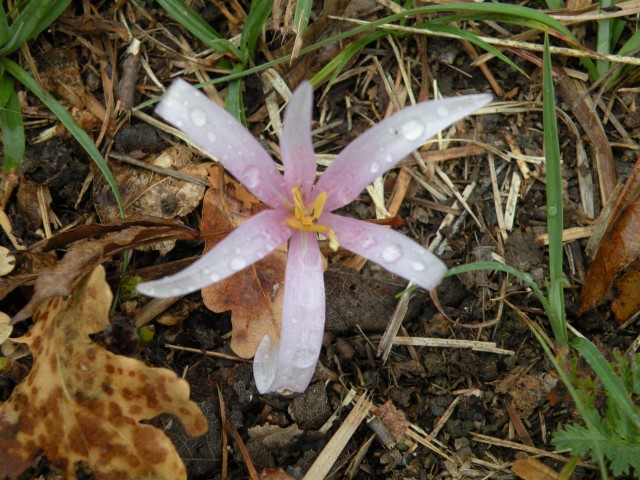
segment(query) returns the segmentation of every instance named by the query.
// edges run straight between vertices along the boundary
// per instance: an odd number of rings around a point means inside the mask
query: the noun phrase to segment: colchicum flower
[[[322,260],[317,238],[318,234],[328,238],[334,251],[339,246],[368,259],[428,290],[436,288],[446,270],[445,265],[421,245],[399,233],[378,225],[329,213],[352,202],[363,189],[438,132],[490,102],[491,94],[470,95],[425,102],[403,109],[365,132],[352,142],[339,154],[316,182],[316,160],[311,139],[312,86],[306,81],[295,90],[287,108],[281,136],[281,154],[285,175],[279,173],[274,162],[254,137],[229,114],[183,80],[175,80],[155,112],[188,135],[191,139],[214,157],[253,194],[273,209],[260,212],[243,223],[199,260],[175,275],[138,285],[139,292],[149,296],[162,298],[187,294],[228,277],[263,258],[288,240],[288,257],[285,274],[282,328],[279,348],[267,334],[260,343],[254,359],[254,375],[258,391],[288,393],[305,391],[311,380],[320,354],[325,321],[325,296]]]

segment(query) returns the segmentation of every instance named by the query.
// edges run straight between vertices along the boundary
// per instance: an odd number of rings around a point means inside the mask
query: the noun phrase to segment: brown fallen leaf
[[[409,427],[409,423],[403,411],[397,409],[391,400],[387,400],[384,404],[378,406],[371,410],[372,415],[376,416],[382,421],[389,431],[397,441],[403,437]]]
[[[639,157],[612,211],[611,218],[608,228],[601,241],[593,261],[588,272],[580,294],[578,314],[581,314],[595,307],[601,303],[617,275],[629,266],[640,254],[640,157]]]
[[[555,480],[559,477],[559,473],[549,467],[539,460],[532,457],[528,457],[524,459],[517,459],[513,464],[511,470],[520,478],[524,480]]]
[[[169,413],[178,417],[190,435],[201,435],[207,431],[207,422],[197,406],[189,400],[189,385],[170,370],[148,367],[138,360],[113,354],[91,341],[89,335],[100,331],[108,325],[112,294],[105,280],[105,269],[99,265],[78,282],[68,296],[54,298],[39,306],[34,313],[35,326],[17,341],[28,344],[34,358],[33,366],[27,377],[17,385],[10,398],[0,406],[0,450],[2,454],[0,465],[0,478],[15,478],[28,468],[35,455],[40,451],[69,478],[76,478],[78,463],[83,462],[92,470],[96,479],[186,479],[186,471],[169,438],[160,430],[150,425],[139,424],[140,420],[153,418],[161,413]]]
[[[72,244],[64,258],[49,270],[17,276],[14,282],[6,281],[0,281],[0,293],[5,295],[22,284],[33,281],[36,276],[34,294],[27,305],[16,314],[13,320],[14,323],[27,319],[43,302],[58,296],[67,296],[82,278],[105,258],[132,248],[159,241],[189,238],[193,239],[197,237],[197,233],[181,224],[165,224],[162,220],[159,226],[132,226],[122,229],[122,224],[116,227],[120,230],[112,231],[99,240],[81,241]],[[148,220],[147,225],[153,225]]]
[[[279,342],[279,334],[281,322],[284,276],[287,256],[286,247],[282,246],[264,259],[226,279],[202,289],[203,300],[206,307],[215,312],[232,311],[232,334],[231,347],[238,356],[245,358],[253,357],[259,343],[265,334],[269,334],[275,342]],[[212,186],[205,195],[202,214],[201,232],[205,238],[205,252],[211,249],[231,231],[248,218],[266,208],[241,185],[222,173],[218,167],[212,167],[209,171]]]
[[[621,323],[627,320],[640,309],[640,272],[632,269],[619,278],[615,283],[618,293],[611,306],[612,310]]]

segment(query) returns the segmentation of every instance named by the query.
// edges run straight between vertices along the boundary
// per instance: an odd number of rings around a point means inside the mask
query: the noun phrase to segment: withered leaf
[[[281,321],[284,277],[287,254],[284,245],[259,262],[231,277],[202,289],[203,300],[206,307],[215,312],[232,311],[232,334],[231,347],[236,354],[244,358],[249,358],[253,356],[261,339],[268,333],[274,341],[278,342]],[[205,195],[202,216],[201,231],[205,239],[205,251],[209,250],[246,219],[266,208],[243,187],[228,176],[223,176],[217,168],[212,168],[210,179],[212,186]]]
[[[640,272],[632,269],[618,279],[615,284],[619,293],[611,306],[612,310],[619,321],[623,322],[627,320],[640,309]]]
[[[636,163],[612,212],[612,219],[606,232],[601,241],[592,264],[589,269],[580,295],[578,313],[581,314],[595,307],[601,303],[617,275],[629,266],[640,255],[640,194],[640,158]]]
[[[190,435],[201,435],[207,431],[207,422],[197,406],[189,400],[189,385],[170,370],[148,367],[138,360],[113,354],[91,341],[89,335],[100,331],[107,326],[112,295],[106,282],[104,267],[98,266],[76,284],[68,296],[54,298],[39,306],[34,312],[35,325],[27,334],[17,340],[28,345],[34,358],[33,366],[27,377],[17,385],[9,400],[0,405],[0,448],[3,460],[0,464],[0,478],[14,478],[26,469],[35,455],[40,451],[69,478],[75,478],[78,461],[88,465],[96,479],[186,479],[186,471],[169,438],[154,426],[139,424],[140,420],[152,418],[161,413],[169,413],[178,417]]]
[[[9,277],[0,281],[0,299],[18,286],[31,282],[36,278],[36,290],[29,302],[14,318],[14,323],[28,318],[35,309],[43,302],[57,296],[67,296],[78,280],[82,278],[105,258],[135,247],[163,240],[182,239],[189,238],[193,239],[197,237],[197,233],[180,224],[166,224],[161,219],[160,224],[147,220],[146,226],[126,226],[127,224],[111,226],[111,231],[108,226],[101,226],[100,230],[88,226],[80,236],[89,234],[94,235],[98,232],[110,232],[100,239],[89,241],[79,241],[71,245],[64,258],[48,270]],[[67,236],[68,239],[79,237]]]

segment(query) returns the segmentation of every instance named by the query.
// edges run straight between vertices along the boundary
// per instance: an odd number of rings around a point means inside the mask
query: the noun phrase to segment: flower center
[[[327,196],[326,192],[321,193],[312,204],[306,206],[299,184],[292,189],[292,195],[294,203],[292,214],[293,216],[286,219],[287,226],[303,231],[307,231],[320,233],[329,239],[329,246],[335,252],[338,248],[339,244],[334,230],[324,225],[317,223],[323,211]]]

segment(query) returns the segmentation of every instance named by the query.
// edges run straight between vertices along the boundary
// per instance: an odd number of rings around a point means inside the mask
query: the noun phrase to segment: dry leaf
[[[5,312],[0,312],[0,345],[2,345],[10,336],[12,332],[13,326],[11,323],[11,318]]]
[[[532,457],[528,457],[524,459],[517,459],[513,464],[511,470],[520,478],[526,480],[556,480],[559,476],[558,472],[552,469],[537,459]]]
[[[88,275],[82,278],[68,295],[54,298],[39,306],[34,312],[35,326],[18,340],[28,345],[34,357],[33,366],[27,378],[17,385],[9,400],[0,405],[0,450],[4,458],[0,468],[0,478],[15,478],[27,468],[39,450],[69,478],[76,478],[77,462],[83,462],[91,468],[96,479],[186,479],[186,471],[169,438],[154,426],[139,424],[140,420],[149,419],[166,412],[179,417],[189,435],[201,435],[207,431],[207,422],[197,406],[189,400],[189,385],[170,370],[148,367],[138,360],[113,354],[92,342],[88,335],[102,330],[109,324],[109,309],[112,299],[102,266],[98,266]]]
[[[603,300],[616,276],[633,262],[640,255],[640,197],[638,193],[640,188],[640,158],[639,158],[622,191],[611,214],[612,219],[606,232],[601,241],[592,264],[591,264],[580,295],[578,313],[581,314],[600,304]]]
[[[636,270],[630,270],[615,282],[618,291],[618,295],[612,303],[611,307],[618,320],[622,322],[627,320],[640,309],[640,272]]]
[[[226,279],[202,289],[203,300],[206,307],[215,312],[232,311],[232,334],[231,347],[236,354],[244,358],[252,358],[259,343],[265,334],[269,334],[274,341],[278,343],[281,322],[284,275],[287,256],[285,247],[281,247],[262,260]],[[201,231],[205,238],[205,251],[209,250],[231,231],[248,218],[266,208],[241,185],[225,175],[223,179],[219,169],[212,167],[210,181],[212,186],[205,195],[202,216]]]
[[[110,232],[99,240],[87,241],[80,241],[72,244],[64,258],[60,261],[49,271],[37,272],[36,289],[34,294],[27,305],[16,314],[13,322],[18,322],[28,318],[35,309],[43,302],[58,296],[66,296],[74,287],[77,281],[101,262],[104,258],[138,246],[167,239],[174,239],[195,238],[198,234],[182,225],[163,225],[168,221],[162,221],[161,226],[153,227],[135,226],[122,229],[123,225],[116,227],[123,230]],[[16,276],[15,282],[6,282],[0,281],[0,296],[5,295],[18,286],[33,280],[34,274]]]
[[[0,247],[0,276],[5,276],[12,272],[15,266],[15,261],[16,261],[15,257],[11,254],[10,250],[5,247]]]

